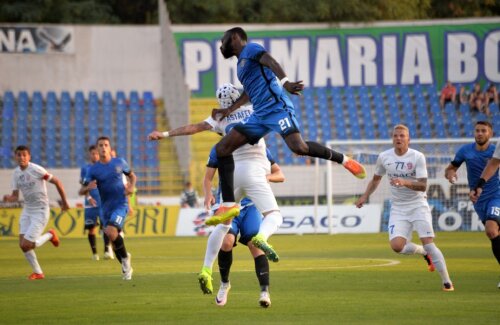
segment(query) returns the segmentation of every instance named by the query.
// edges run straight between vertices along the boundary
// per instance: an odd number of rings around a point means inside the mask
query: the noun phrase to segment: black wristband
[[[475,187],[475,189],[482,188],[483,188],[484,184],[485,186],[486,180],[482,178],[480,178]]]

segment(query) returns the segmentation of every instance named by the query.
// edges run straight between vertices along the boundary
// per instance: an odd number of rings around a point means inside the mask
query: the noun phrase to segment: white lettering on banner
[[[448,75],[446,79],[455,82],[474,82],[478,76],[478,61],[476,56],[478,44],[476,38],[471,33],[449,33],[447,36],[447,73]]]
[[[386,85],[397,85],[397,60],[398,62],[397,53],[397,36],[382,36],[383,61],[382,59],[383,65],[383,83]]]
[[[500,82],[500,65],[499,60],[500,52],[499,54],[500,42],[500,31],[493,31],[486,37],[484,47],[484,62],[489,65],[484,67],[485,74],[488,79],[493,82]]]
[[[375,61],[377,54],[377,47],[374,39],[367,37],[349,37],[347,40],[347,46],[349,54],[347,58],[348,62],[349,80],[349,84],[352,86],[366,85],[371,86],[377,84],[377,70]]]
[[[449,211],[444,213],[439,216],[438,221],[439,228],[444,231],[455,231],[459,229],[462,225],[463,221],[462,216],[458,213],[453,211]]]
[[[340,49],[338,39],[337,37],[319,37],[317,40],[316,57],[314,69],[314,86],[320,87],[324,87],[328,85],[328,80],[330,80],[330,86],[345,86],[344,75],[342,68]]]
[[[476,212],[473,212],[471,215],[471,231],[484,231],[485,229],[484,225],[479,218]]]
[[[7,52],[14,52],[16,48],[15,43],[16,45],[15,30],[11,29],[10,29],[5,32],[4,30],[0,30],[0,50],[1,52],[3,48],[5,48]]]
[[[32,34],[29,30],[22,30],[20,33],[19,38],[17,43],[17,47],[16,51],[19,52],[36,52],[36,47]]]
[[[273,39],[270,41],[269,52],[274,54],[273,57],[283,68],[290,80],[302,80],[305,86],[310,86],[310,81],[309,64],[310,60],[309,55],[309,39],[299,38],[292,38],[290,39]]]
[[[401,84],[412,85],[416,83],[425,84],[433,83],[430,55],[427,39],[425,35],[406,35],[405,40],[401,80]],[[416,79],[418,76],[418,83]]]
[[[191,90],[201,90],[200,74],[211,69],[213,64],[212,51],[212,47],[208,42],[199,40],[195,41],[186,41],[183,43],[184,65],[186,80]]]

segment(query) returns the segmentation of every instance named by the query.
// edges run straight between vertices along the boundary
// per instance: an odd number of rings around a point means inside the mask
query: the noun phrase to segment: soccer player
[[[222,306],[226,305],[228,293],[231,288],[229,280],[229,274],[232,263],[232,250],[235,245],[236,237],[240,235],[239,242],[248,247],[255,261],[255,269],[261,290],[259,301],[260,305],[265,308],[269,307],[271,303],[269,292],[269,264],[264,252],[252,244],[251,240],[258,232],[263,217],[251,200],[246,197],[241,201],[242,208],[239,215],[231,221],[231,228],[225,236],[219,251],[218,256],[219,271],[221,276],[221,284],[215,299],[217,305]],[[212,191],[212,181],[217,170],[217,158],[214,147],[211,151],[208,162],[203,184],[205,195],[205,201],[204,205],[207,210],[216,207],[220,200],[220,194],[216,201]],[[285,178],[279,166],[273,159],[271,153],[267,150],[267,157],[270,163],[270,173],[266,177],[269,182],[283,182]],[[207,245],[207,251],[205,257],[203,268],[211,271],[215,257],[216,250]],[[212,289],[211,278],[206,279],[204,277],[200,282],[203,293],[211,293]],[[229,224],[229,220],[216,226],[217,229]],[[210,243],[213,232],[208,239]],[[204,283],[207,279],[209,283]]]
[[[389,236],[391,248],[397,253],[409,255],[418,254],[422,255],[426,261],[431,272],[437,269],[442,281],[442,290],[447,291],[453,291],[454,287],[450,279],[443,254],[433,242],[434,233],[431,212],[426,197],[427,173],[425,156],[419,151],[409,148],[410,137],[409,130],[405,125],[399,124],[394,127],[392,136],[393,148],[380,153],[377,160],[374,176],[367,186],[365,191],[355,204],[359,209],[368,201],[370,195],[376,190],[380,183],[383,175],[387,174],[390,180],[391,190],[391,208],[389,222]],[[423,245],[418,245],[411,242],[411,238],[413,230],[417,231]]]
[[[223,202],[215,216],[208,220],[209,224],[214,224],[229,219],[238,213],[238,206],[235,202],[233,186],[234,162],[232,154],[235,150],[245,144],[256,144],[263,136],[272,131],[278,132],[283,138],[286,144],[295,154],[331,160],[341,164],[355,176],[359,178],[366,178],[366,173],[364,167],[356,161],[349,158],[343,154],[330,149],[318,143],[310,141],[305,142],[301,137],[298,123],[295,117],[293,105],[284,90],[297,96],[304,87],[301,81],[291,82],[278,62],[260,45],[256,43],[247,43],[247,34],[242,28],[236,27],[226,31],[223,36],[220,50],[224,58],[228,59],[234,56],[238,57],[237,70],[238,79],[244,87],[244,92],[234,104],[224,109],[214,109],[211,117],[221,119],[227,116],[245,102],[250,101],[253,105],[254,113],[243,123],[238,124],[217,144],[216,149],[219,162],[218,170],[221,183]],[[265,240],[259,245],[266,245]]]
[[[88,240],[93,254],[92,259],[95,260],[99,260],[99,256],[96,247],[96,236],[98,221],[98,217],[102,228],[102,215],[100,198],[98,189],[92,189],[85,197],[84,207],[85,206],[84,214],[85,222],[84,229],[88,231]],[[88,154],[90,163],[82,167],[80,173],[80,184],[82,184],[88,169],[99,160],[99,154],[95,144],[88,147]],[[104,259],[114,259],[111,245],[108,237],[103,231],[104,247]]]
[[[97,146],[99,154],[99,160],[89,168],[85,177],[80,191],[80,195],[87,195],[92,189],[97,188],[100,195],[102,206],[104,230],[112,243],[117,260],[122,264],[122,279],[127,280],[132,280],[133,269],[131,265],[131,254],[126,250],[123,236],[119,234],[123,227],[128,211],[128,205],[127,196],[133,193],[136,182],[136,177],[129,167],[127,162],[121,158],[111,158],[111,150],[110,141],[108,137],[102,136],[97,139]],[[122,176],[124,174],[128,179],[127,185],[124,184]]]
[[[469,195],[471,199],[474,203],[477,201],[483,190],[483,188],[486,183],[494,174],[498,174],[498,169],[500,165],[500,140],[498,140],[496,144],[496,148],[491,159],[488,162],[482,173],[478,182],[475,188],[471,191]]]
[[[453,160],[445,170],[445,176],[452,184],[457,180],[457,176],[456,172],[463,162],[466,163],[468,183],[471,191],[470,196],[474,204],[474,209],[485,227],[486,236],[490,239],[493,253],[500,265],[500,233],[499,229],[500,221],[500,185],[498,172],[498,168],[494,168],[495,162],[493,158],[495,152],[497,162],[498,161],[499,151],[498,146],[495,151],[495,145],[490,142],[493,132],[491,123],[484,121],[478,121],[475,125],[475,142],[462,146],[457,152]],[[486,168],[488,160],[493,161]]]
[[[3,196],[3,200],[7,202],[14,202],[19,201],[19,191],[22,192],[24,199],[24,206],[19,220],[20,224],[19,245],[32,269],[32,273],[27,279],[34,280],[44,279],[44,274],[39,264],[34,250],[50,240],[55,247],[59,246],[59,239],[54,229],[50,229],[46,234],[42,234],[48,222],[50,211],[46,183],[49,182],[55,185],[60,196],[61,200],[61,207],[62,211],[66,211],[69,207],[63,185],[60,180],[48,172],[42,167],[36,164],[30,162],[31,158],[30,150],[27,146],[21,145],[15,149],[15,156],[18,166],[14,171],[12,182],[12,194]]]
[[[267,243],[268,238],[280,227],[283,219],[271,188],[266,180],[267,170],[269,163],[266,157],[266,149],[265,142],[262,138],[254,145],[246,144],[234,152],[234,161],[241,165],[236,174],[236,194],[239,199],[243,198],[243,190],[253,202],[264,217],[258,234],[252,238],[252,242],[263,251],[269,259],[275,262],[279,261],[279,256],[271,245]],[[253,105],[243,105],[221,120],[210,117],[199,123],[183,126],[170,131],[163,132],[155,131],[151,132],[148,137],[151,140],[159,140],[166,137],[189,135],[208,130],[224,135],[235,125],[247,119],[253,112]],[[215,91],[220,107],[225,108],[230,107],[241,95],[232,84],[224,84]],[[213,234],[214,246],[217,252],[225,235],[229,229],[229,221],[226,227],[217,228]],[[209,277],[208,273],[202,270],[200,277]],[[233,217],[238,215],[239,211],[231,216],[223,221],[228,221]]]

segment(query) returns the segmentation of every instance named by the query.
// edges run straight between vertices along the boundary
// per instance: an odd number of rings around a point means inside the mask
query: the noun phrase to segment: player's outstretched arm
[[[204,121],[198,123],[186,125],[172,130],[163,132],[155,130],[151,132],[148,136],[148,140],[152,141],[156,140],[160,140],[164,138],[177,136],[192,135],[204,131],[211,130],[212,126],[206,122]]]
[[[125,193],[126,195],[130,195],[134,193],[137,178],[134,172],[131,171],[128,175],[126,175],[128,179],[128,181],[125,187]]]
[[[358,199],[355,203],[356,207],[361,208],[368,200],[370,196],[378,187],[381,181],[382,177],[382,176],[378,175],[374,175],[371,181],[369,182],[365,191]]]
[[[204,209],[209,210],[214,203],[215,205],[215,198],[212,193],[212,182],[215,174],[217,170],[216,168],[208,167],[207,166],[203,182],[204,198]]]
[[[293,82],[289,80],[286,76],[286,74],[283,69],[280,65],[270,54],[266,52],[260,57],[259,63],[265,66],[270,68],[276,75],[281,82],[282,86],[290,93],[294,95],[300,95],[300,93],[304,88],[303,81],[299,81]]]
[[[420,178],[415,181],[399,178],[393,178],[389,181],[391,185],[397,187],[405,187],[412,190],[425,192],[427,187],[427,178]]]
[[[445,172],[445,177],[450,183],[454,184],[457,180],[457,173],[458,167],[455,166],[451,164],[450,164],[446,167]]]
[[[270,174],[266,176],[268,181],[270,182],[277,183],[283,182],[285,181],[285,177],[280,167],[277,163],[275,163],[271,165],[271,174]]]
[[[249,102],[249,98],[246,92],[243,91],[243,92],[237,100],[229,107],[224,109],[225,108],[214,108],[211,115],[214,120],[218,120],[220,121],[222,120],[232,112],[248,102]]]
[[[58,192],[60,196],[61,200],[61,207],[62,211],[65,211],[69,209],[69,205],[67,200],[65,191],[62,183],[57,177],[53,176],[50,180],[49,182],[55,185]]]
[[[9,195],[4,195],[3,197],[3,201],[6,202],[15,202],[19,201],[19,190],[13,190],[11,194]]]

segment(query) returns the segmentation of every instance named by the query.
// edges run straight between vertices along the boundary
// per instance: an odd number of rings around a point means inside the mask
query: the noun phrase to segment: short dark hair
[[[490,129],[494,129],[493,128],[492,124],[488,121],[484,121],[480,120],[482,121],[477,121],[475,125],[484,125],[490,128]]]
[[[15,152],[16,154],[19,151],[26,151],[30,154],[31,154],[30,151],[29,147],[25,145],[20,145],[16,147]]]
[[[111,143],[110,138],[106,136],[100,136],[96,141],[96,145],[97,145],[99,141],[103,140],[107,140],[110,144]]]
[[[96,149],[96,145],[90,145],[88,148],[88,150],[89,152]]]
[[[231,35],[236,34],[238,34],[243,41],[247,41],[247,35],[245,31],[240,27],[235,27],[233,28],[228,30],[229,33],[231,33]]]

